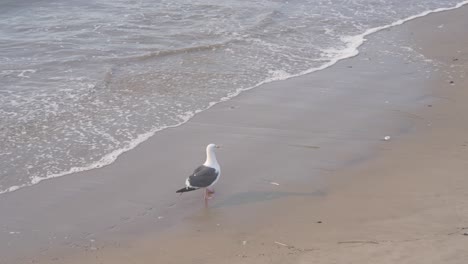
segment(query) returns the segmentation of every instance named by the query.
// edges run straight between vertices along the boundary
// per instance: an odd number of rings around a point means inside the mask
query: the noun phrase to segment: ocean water
[[[44,180],[110,164],[122,153],[133,148],[161,129],[182,124],[194,115],[218,102],[227,100],[241,92],[267,82],[285,79],[325,68],[344,58],[356,55],[366,36],[374,32],[431,12],[454,8],[467,3],[459,0],[295,0],[288,1],[270,0],[237,1],[125,0],[5,0],[0,3],[0,165],[0,193],[12,191]]]

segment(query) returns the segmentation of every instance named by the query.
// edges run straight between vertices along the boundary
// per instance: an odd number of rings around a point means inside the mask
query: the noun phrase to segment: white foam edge
[[[143,142],[147,140],[158,132],[165,129],[177,127],[186,123],[198,113],[202,112],[209,109],[216,104],[229,100],[237,96],[241,93],[270,82],[284,80],[308,74],[325,69],[332,66],[341,60],[353,57],[359,54],[358,48],[366,41],[366,37],[382,30],[397,26],[409,21],[435,13],[456,9],[468,4],[468,0],[465,0],[451,7],[438,8],[433,10],[429,10],[394,22],[390,24],[369,29],[361,34],[353,36],[347,36],[342,39],[348,42],[348,46],[340,51],[337,55],[328,62],[318,67],[309,69],[301,72],[297,74],[293,74],[277,76],[263,80],[255,85],[250,87],[237,89],[235,92],[230,93],[216,102],[210,102],[206,108],[193,111],[189,115],[183,116],[183,121],[177,124],[160,127],[140,135],[128,145],[120,149],[115,150],[105,156],[98,161],[92,163],[87,166],[79,167],[73,167],[67,171],[49,175],[45,177],[36,177],[32,178],[30,183],[20,185],[12,186],[4,190],[0,191],[0,194],[8,193],[37,184],[43,181],[75,173],[103,167],[111,164],[117,160],[118,156],[136,147]]]

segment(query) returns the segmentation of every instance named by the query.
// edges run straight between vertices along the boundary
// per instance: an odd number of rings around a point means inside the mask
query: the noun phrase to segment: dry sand
[[[371,36],[357,57],[342,61],[328,69],[298,78],[269,84],[239,96],[202,113],[183,126],[163,131],[108,167],[50,181],[3,196],[0,200],[1,220],[0,263],[327,263],[468,263],[468,202],[468,79],[468,6],[457,10],[433,14]],[[192,167],[203,161],[203,146],[211,141],[225,145],[218,155],[224,172],[209,208],[203,208],[202,194],[194,192],[179,198],[173,193],[181,185]],[[386,135],[392,136],[388,142],[381,139]]]

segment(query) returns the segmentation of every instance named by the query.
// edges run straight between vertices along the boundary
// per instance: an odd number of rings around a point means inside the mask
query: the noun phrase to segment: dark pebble
[[[448,82],[451,84],[452,84],[455,82],[453,81]]]
[[[431,103],[430,105],[429,103],[428,107],[432,107]]]
[[[319,222],[319,224],[323,222],[321,221],[317,221],[318,224]]]

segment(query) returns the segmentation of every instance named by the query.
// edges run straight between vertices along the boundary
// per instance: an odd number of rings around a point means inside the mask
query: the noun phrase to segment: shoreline
[[[435,38],[463,30],[463,15],[468,9],[464,7],[455,10],[424,17],[373,35],[359,56],[341,61],[326,70],[288,80],[268,84],[240,95],[194,117],[185,126],[166,130],[120,158],[117,162],[104,168],[83,173],[77,177],[65,177],[31,187],[32,192],[15,192],[0,201],[0,208],[13,214],[4,219],[2,231],[18,232],[28,240],[0,239],[2,257],[10,255],[13,264],[25,260],[46,263],[57,261],[64,263],[125,263],[136,260],[142,262],[157,259],[166,263],[176,263],[194,261],[236,263],[307,263],[313,261],[332,263],[342,257],[358,263],[375,256],[377,260],[401,257],[409,263],[420,263],[408,256],[407,247],[418,253],[437,245],[453,258],[449,263],[463,263],[460,240],[465,239],[456,228],[463,228],[468,211],[461,197],[467,194],[461,187],[467,182],[460,173],[467,167],[463,160],[468,155],[458,143],[467,128],[452,115],[464,109],[454,98],[467,99],[466,93],[454,89],[465,85],[467,80],[452,73],[454,85],[437,75],[442,71],[453,72],[449,64],[455,48],[460,50],[460,76],[467,65],[463,34],[456,35],[457,41],[436,45]],[[224,172],[215,199],[208,210],[202,209],[198,193],[185,196],[175,201],[169,196],[185,179],[184,175],[202,159],[204,144],[212,139],[227,147],[218,155]],[[45,240],[50,242],[45,249],[42,245],[38,255],[15,257],[10,245],[20,244],[34,254],[34,245]],[[436,172],[452,171],[455,176],[439,191],[441,180],[432,170],[437,163]],[[421,58],[396,46],[414,44],[422,56],[432,61],[420,63]],[[151,173],[169,175],[161,188]],[[446,63],[439,71],[431,71],[433,61]],[[240,164],[253,175],[236,175]],[[246,148],[258,160],[254,162],[241,151]],[[433,136],[450,135],[441,142],[433,141]],[[455,203],[457,217],[445,207]],[[432,31],[442,22],[445,26],[434,36]],[[445,241],[439,234],[452,233]],[[387,135],[392,136],[389,142],[380,140]],[[280,186],[272,186],[269,181],[279,182]],[[180,256],[180,247],[184,248],[185,256]],[[158,149],[165,149],[164,154],[158,154]],[[42,200],[33,199],[42,193]],[[454,160],[437,155],[446,154]],[[436,242],[425,237],[437,237]],[[450,130],[455,121],[458,127]],[[426,262],[437,253],[432,252]]]
[[[104,155],[101,159],[83,167],[73,167],[66,171],[50,175],[43,178],[38,177],[34,177],[31,183],[20,185],[11,186],[4,190],[0,190],[0,195],[16,191],[20,189],[30,187],[46,180],[51,180],[56,178],[100,168],[108,166],[117,161],[120,155],[132,150],[152,137],[157,133],[164,130],[178,127],[185,124],[193,118],[199,113],[208,110],[215,105],[228,101],[236,97],[242,93],[259,87],[272,82],[283,81],[309,74],[326,69],[333,66],[339,62],[359,55],[359,48],[366,42],[366,38],[383,30],[385,30],[431,14],[453,10],[460,8],[468,4],[468,1],[465,0],[451,7],[439,8],[432,10],[428,10],[406,18],[398,20],[390,24],[368,29],[362,34],[346,37],[349,39],[353,39],[347,47],[339,52],[343,55],[338,55],[329,62],[317,67],[295,74],[290,74],[286,77],[270,78],[259,83],[251,87],[240,89],[223,97],[218,101],[212,102],[205,108],[192,111],[192,116],[188,117],[184,117],[181,123],[161,127],[140,135],[127,146],[123,148],[114,150],[110,153]],[[344,54],[345,49],[349,52]]]

